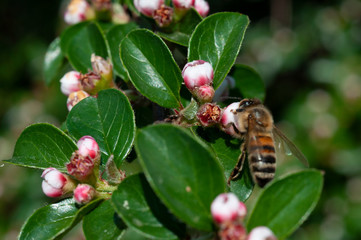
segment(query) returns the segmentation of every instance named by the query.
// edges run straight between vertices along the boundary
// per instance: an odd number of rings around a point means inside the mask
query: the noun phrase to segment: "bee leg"
[[[231,180],[233,180],[237,178],[240,174],[243,168],[243,166],[246,156],[246,145],[244,141],[241,146],[241,150],[242,152],[239,158],[237,163],[231,173],[228,179],[227,184],[229,185]]]

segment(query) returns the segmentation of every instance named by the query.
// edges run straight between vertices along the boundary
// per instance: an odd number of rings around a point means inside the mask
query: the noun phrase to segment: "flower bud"
[[[93,137],[89,136],[82,136],[77,143],[78,149],[78,153],[83,156],[85,157],[89,156],[91,159],[95,159],[99,157],[100,157],[100,153],[98,144],[97,143]]]
[[[66,11],[64,17],[65,22],[69,24],[75,24],[86,20],[93,19],[95,15],[94,11],[90,6],[86,0],[71,0],[71,1],[68,6]]]
[[[94,198],[96,194],[96,190],[91,186],[87,184],[78,184],[74,191],[74,198],[77,204],[84,204],[88,203]]]
[[[93,70],[94,73],[102,77],[108,83],[113,81],[113,67],[109,60],[108,61],[101,57],[94,54],[92,54],[91,57],[91,63]]]
[[[89,180],[90,177],[93,176],[94,162],[95,161],[88,156],[84,156],[80,154],[78,150],[72,154],[72,156],[70,161],[71,162],[66,165],[68,173],[73,176],[78,180],[83,182]]]
[[[221,225],[227,223],[231,222],[235,222],[239,220],[241,220],[246,216],[247,210],[245,204],[239,200],[235,194],[231,193],[225,193],[217,196],[211,205],[211,210],[212,216],[215,222]]]
[[[182,9],[187,9],[191,8],[194,4],[195,0],[173,0],[173,4],[175,8]]]
[[[207,1],[203,0],[195,0],[194,7],[196,10],[202,17],[206,17],[209,11],[209,5]]]
[[[207,103],[200,107],[197,113],[197,118],[203,127],[204,126],[210,126],[214,124],[219,123],[220,119],[221,110],[219,106],[215,104]]]
[[[82,74],[76,71],[71,71],[67,73],[60,79],[61,86],[61,90],[63,94],[67,95],[67,96],[73,92],[75,92],[81,90],[80,79]]]
[[[42,183],[42,189],[45,195],[49,197],[59,197],[73,190],[75,186],[73,180],[71,179],[66,175],[54,168],[48,168],[43,171],[41,177],[44,178],[44,179]]]
[[[162,27],[166,27],[170,25],[173,19],[173,10],[171,7],[164,5],[160,5],[162,6],[158,9],[154,11],[153,18],[156,22],[158,26]]]
[[[160,8],[163,3],[164,5],[164,0],[134,0],[134,5],[135,7],[138,11],[146,16],[151,17],[153,16],[154,11]]]
[[[199,87],[205,85],[211,85],[213,80],[213,69],[211,64],[202,60],[195,60],[195,61],[187,63],[184,67],[182,73],[183,78],[186,86],[188,89],[192,91],[195,87]]]
[[[222,114],[221,121],[222,129],[227,133],[231,135],[236,135],[236,131],[234,128],[235,125],[233,124],[236,124],[235,114],[232,112],[236,109],[239,108],[239,102],[236,102],[231,104],[224,109]]]
[[[253,229],[252,230],[249,234],[247,238],[247,240],[277,240],[277,239],[273,232],[267,227],[263,226],[260,226]]]
[[[79,91],[75,92],[74,92],[70,94],[67,100],[67,107],[69,111],[79,102],[87,97],[91,96],[86,92],[82,90]]]
[[[203,103],[210,102],[212,101],[215,92],[213,87],[208,85],[204,85],[198,88],[195,88],[194,92],[198,100]]]
[[[245,240],[247,235],[246,234],[246,230],[244,226],[240,223],[238,222],[234,222],[236,223],[231,223],[223,226],[221,227],[218,233],[220,240]]]

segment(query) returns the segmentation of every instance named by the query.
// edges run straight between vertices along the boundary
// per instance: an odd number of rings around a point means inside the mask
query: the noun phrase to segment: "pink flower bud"
[[[56,169],[54,168],[48,168],[43,171],[41,177],[44,178],[42,185],[43,193],[49,197],[59,197],[75,188],[72,180],[67,176]]]
[[[236,124],[235,114],[231,111],[233,111],[238,108],[239,108],[239,102],[236,102],[231,104],[224,109],[222,114],[221,121],[222,127],[225,132],[231,135],[236,135],[236,132],[234,128],[234,124]]]
[[[77,145],[79,150],[78,151],[79,154],[85,157],[89,156],[90,158],[94,159],[98,158],[100,153],[98,144],[97,143],[93,137],[89,136],[82,136],[77,143]]]
[[[209,5],[207,1],[203,0],[195,0],[194,7],[199,14],[203,17],[207,16],[207,15],[209,11]]]
[[[277,240],[277,239],[273,232],[267,227],[263,226],[260,226],[253,229],[252,230],[249,234],[247,238],[247,240]]]
[[[164,0],[134,0],[134,5],[138,11],[146,16],[151,17],[153,16],[154,11],[160,8],[163,3],[164,5]]]
[[[206,103],[199,108],[197,114],[197,118],[202,125],[203,126],[210,126],[220,122],[220,118],[221,110],[219,106],[215,104],[207,103]]]
[[[211,102],[214,96],[214,94],[215,92],[213,87],[208,85],[204,85],[198,88],[195,88],[193,92],[194,92],[198,100],[203,103],[207,102]]]
[[[65,22],[69,24],[75,24],[80,22],[83,21],[94,18],[95,13],[86,0],[71,0],[71,1],[68,6],[66,11],[64,17]]]
[[[158,26],[162,27],[166,27],[170,25],[172,23],[173,19],[173,10],[171,7],[163,5],[161,5],[161,6],[159,9],[155,10],[153,14],[153,18],[156,22]]]
[[[218,233],[220,240],[245,240],[247,235],[246,234],[246,230],[242,224],[238,222],[230,222],[229,224],[222,226],[221,227]]]
[[[89,177],[93,175],[94,164],[94,160],[92,159],[88,156],[84,156],[80,154],[79,155],[79,151],[75,151],[72,155],[70,162],[66,165],[68,173],[76,178],[76,179],[80,181],[84,181],[88,180]]]
[[[211,64],[202,60],[195,60],[195,61],[187,63],[184,67],[182,73],[183,78],[186,86],[188,89],[192,90],[196,87],[199,87],[205,85],[211,85],[213,80],[213,69]]]
[[[232,222],[243,219],[246,215],[247,211],[245,204],[239,200],[235,194],[231,193],[225,193],[217,196],[211,205],[211,211],[214,221],[219,224],[224,224],[228,222]]]
[[[194,4],[195,0],[173,0],[173,4],[175,8],[186,9],[187,9],[191,8]]]
[[[75,92],[81,90],[80,80],[81,76],[81,75],[79,72],[75,71],[71,71],[67,73],[60,79],[61,86],[61,90],[63,94],[67,95],[67,96],[73,92]]]
[[[67,100],[67,107],[69,111],[79,102],[87,97],[91,96],[86,92],[82,90],[79,91],[75,92],[74,92],[70,94]]]
[[[95,197],[96,191],[93,187],[87,184],[79,184],[74,191],[74,198],[77,204],[84,204],[88,203]]]

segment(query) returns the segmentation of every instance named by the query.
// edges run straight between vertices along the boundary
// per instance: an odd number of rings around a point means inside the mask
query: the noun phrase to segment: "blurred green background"
[[[265,83],[267,91],[265,103],[273,112],[275,120],[283,130],[299,147],[309,159],[311,167],[325,171],[325,187],[319,203],[309,219],[289,239],[341,240],[361,239],[361,61],[361,0],[332,1],[250,0],[210,0],[211,12],[226,11],[236,11],[249,15],[251,21],[237,62],[251,66],[259,72]],[[7,0],[0,2],[0,25],[2,29],[0,39],[0,159],[10,159],[16,140],[25,127],[34,122],[49,122],[58,126],[64,121],[67,113],[65,96],[60,93],[58,80],[49,87],[44,84],[42,69],[43,58],[49,44],[65,27],[62,18],[66,1],[30,1],[20,0],[15,2]],[[0,164],[0,239],[16,239],[21,226],[29,215],[37,208],[43,206],[52,201],[41,193],[41,171]],[[75,230],[67,239],[83,239],[82,235]]]

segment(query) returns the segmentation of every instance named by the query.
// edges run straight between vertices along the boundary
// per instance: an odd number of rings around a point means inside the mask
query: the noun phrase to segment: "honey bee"
[[[270,112],[258,99],[243,99],[239,104],[238,108],[232,111],[235,115],[235,123],[232,124],[237,137],[243,140],[241,147],[241,154],[236,165],[230,175],[228,182],[237,178],[242,170],[247,153],[248,153],[248,161],[253,180],[256,183],[261,187],[263,187],[274,178],[275,174],[276,166],[275,141],[281,141],[287,145],[292,154],[300,160],[304,165],[308,167],[308,161],[298,148],[277,128],[274,125],[272,114]]]

